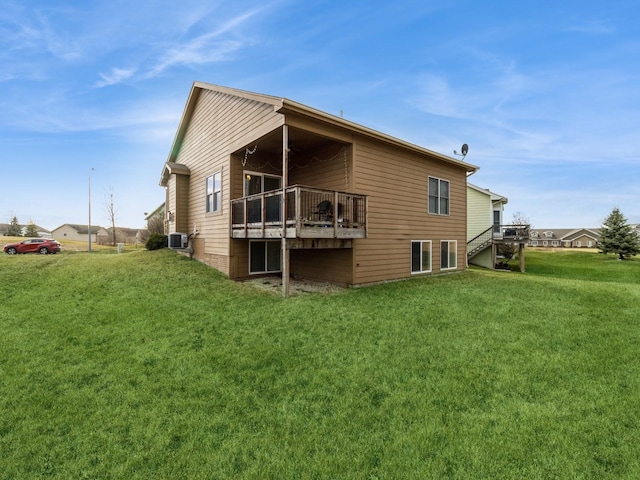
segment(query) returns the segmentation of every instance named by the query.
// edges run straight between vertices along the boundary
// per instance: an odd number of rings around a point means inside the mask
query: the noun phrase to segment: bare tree
[[[497,250],[498,255],[502,256],[505,260],[505,264],[509,262],[516,254],[516,245],[512,243],[508,243],[498,245]],[[513,213],[512,220],[512,225],[529,225],[531,228],[530,220],[523,212],[518,211]]]
[[[528,217],[523,213],[519,211],[513,213],[512,222],[513,225],[528,225],[532,228],[533,226],[530,221],[529,217]]]
[[[117,210],[114,204],[114,196],[113,189],[114,188],[110,187],[109,192],[109,196],[105,198],[105,203],[109,220],[111,225],[112,233],[112,245],[115,246],[117,242],[116,233],[116,220],[115,222]]]

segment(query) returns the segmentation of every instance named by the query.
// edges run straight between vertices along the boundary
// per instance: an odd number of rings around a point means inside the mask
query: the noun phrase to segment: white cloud
[[[125,69],[113,68],[109,74],[105,74],[101,73],[99,74],[102,79],[95,84],[96,88],[100,88],[120,83],[130,77],[134,74],[136,70],[135,68],[129,69]]]
[[[227,20],[212,32],[201,35],[181,44],[174,46],[161,55],[162,59],[146,74],[145,78],[155,77],[173,66],[182,65],[190,66],[211,63],[225,60],[230,54],[242,48],[246,42],[230,38],[230,32],[241,26],[263,9],[259,8]]]
[[[566,28],[567,31],[571,32],[588,34],[589,35],[611,35],[616,33],[616,29],[602,21],[589,21],[582,23],[576,23]]]

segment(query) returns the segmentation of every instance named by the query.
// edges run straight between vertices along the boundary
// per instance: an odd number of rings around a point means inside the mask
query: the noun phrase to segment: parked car
[[[39,238],[33,238],[31,239],[27,239],[17,243],[6,244],[3,249],[9,255],[29,253],[52,254],[60,252],[61,248],[61,244],[55,240]]]

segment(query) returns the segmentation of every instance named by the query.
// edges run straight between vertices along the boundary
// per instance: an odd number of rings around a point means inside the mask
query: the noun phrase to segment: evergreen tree
[[[633,231],[632,227],[627,224],[627,220],[618,208],[614,208],[610,215],[606,218],[600,232],[600,240],[598,243],[598,247],[601,253],[605,254],[612,253],[619,255],[619,259],[623,260],[627,256],[634,256],[640,252],[640,245],[637,233]]]
[[[35,223],[31,220],[30,220],[26,228],[25,232],[25,236],[28,237],[35,238],[39,237],[39,234],[36,227]]]
[[[21,227],[18,222],[17,216],[13,216],[6,234],[8,236],[22,236],[22,231]]]

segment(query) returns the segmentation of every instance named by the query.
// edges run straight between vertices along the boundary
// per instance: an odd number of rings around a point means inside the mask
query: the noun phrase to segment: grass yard
[[[0,256],[0,473],[1,479],[208,479],[213,478],[264,479],[553,478],[612,479],[640,477],[640,259],[618,262],[614,257],[582,252],[527,252],[527,274],[473,269],[460,274],[425,278],[334,293],[302,295],[288,299],[229,281],[213,270],[167,250],[151,252],[140,250],[119,255],[63,254]]]

